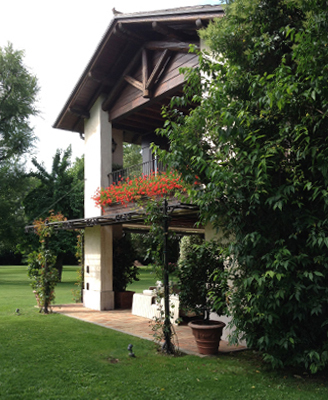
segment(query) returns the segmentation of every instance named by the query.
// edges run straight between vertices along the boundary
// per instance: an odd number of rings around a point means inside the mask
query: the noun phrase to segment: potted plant
[[[179,270],[180,304],[186,311],[195,313],[202,318],[188,323],[192,329],[195,337],[199,352],[202,354],[216,354],[218,351],[219,344],[225,323],[218,321],[210,320],[210,313],[215,312],[219,315],[224,315],[227,311],[227,303],[226,298],[228,289],[227,278],[227,273],[224,267],[224,260],[218,243],[214,241],[209,241],[199,245],[195,244],[191,246],[189,251],[185,252],[183,258],[179,260]]]
[[[133,291],[126,291],[127,286],[134,281],[138,281],[139,268],[135,265],[136,255],[129,234],[123,234],[122,238],[115,238],[113,242],[113,289],[115,293],[115,308],[125,309],[132,308]]]

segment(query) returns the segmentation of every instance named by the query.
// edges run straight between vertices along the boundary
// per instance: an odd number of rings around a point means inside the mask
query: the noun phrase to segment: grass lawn
[[[36,302],[29,284],[25,267],[0,267],[0,399],[134,399],[206,399],[328,399],[328,385],[323,376],[314,378],[305,375],[300,371],[269,372],[251,351],[216,357],[202,358],[194,356],[172,357],[161,356],[156,353],[153,343],[88,323],[55,314],[45,315],[39,314],[35,306]],[[75,267],[64,267],[63,281],[56,289],[57,303],[71,302],[71,292],[76,276]],[[130,341],[137,358],[129,358],[127,348]],[[15,308],[20,308],[20,315],[15,314]],[[141,288],[149,287],[148,283]]]
[[[147,289],[151,286],[156,286],[156,281],[158,280],[152,266],[144,266],[139,268],[140,272],[139,276],[139,281],[136,281],[131,284],[127,287],[127,290],[135,291],[137,293],[141,293],[144,291],[143,290]]]

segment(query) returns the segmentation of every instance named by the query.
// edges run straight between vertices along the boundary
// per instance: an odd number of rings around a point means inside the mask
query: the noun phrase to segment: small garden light
[[[129,350],[129,356],[131,357],[135,357],[135,355],[132,350],[133,346],[132,344],[129,344],[127,349]]]

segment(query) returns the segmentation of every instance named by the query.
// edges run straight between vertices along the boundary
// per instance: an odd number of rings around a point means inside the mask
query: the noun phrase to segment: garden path
[[[53,312],[59,313],[67,316],[98,325],[147,340],[153,340],[151,328],[149,324],[149,319],[137,316],[131,314],[131,310],[121,310],[97,311],[86,308],[81,304],[68,304],[64,305],[56,305],[52,306]],[[196,355],[204,357],[204,356],[198,353],[196,344],[190,328],[185,324],[174,327],[178,338],[180,352]],[[219,353],[226,353],[243,350],[247,347],[244,346],[230,346],[227,341],[220,340]]]

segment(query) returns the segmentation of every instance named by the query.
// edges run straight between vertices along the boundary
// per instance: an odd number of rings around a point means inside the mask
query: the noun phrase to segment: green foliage
[[[36,182],[34,188],[28,192],[24,199],[25,211],[28,220],[31,221],[41,216],[45,218],[52,209],[55,213],[60,212],[68,219],[77,219],[83,217],[84,197],[84,159],[77,158],[71,166],[71,148],[70,146],[63,152],[58,149],[54,157],[51,172],[47,172],[43,165],[39,163],[35,159],[31,160],[36,168],[36,172],[29,174]],[[61,279],[61,272],[65,253],[70,253],[75,254],[75,247],[77,239],[77,233],[72,231],[58,231],[56,234],[56,239],[51,241],[49,245],[52,251],[57,255],[56,266],[59,271],[59,276]],[[25,252],[36,248],[32,238],[26,238],[24,244],[20,246],[20,251]]]
[[[77,280],[75,284],[76,288],[72,289],[73,299],[76,302],[83,302],[84,277],[84,230],[80,230],[79,234],[77,236],[76,252],[76,256],[80,268],[78,269],[77,270]]]
[[[34,251],[29,254],[27,259],[28,261],[28,276],[32,281],[31,285],[36,296],[40,312],[48,313],[51,302],[54,302],[55,295],[54,294],[54,290],[59,278],[58,271],[56,267],[56,254],[49,249],[49,241],[55,230],[48,224],[52,222],[63,221],[64,219],[63,215],[51,213],[49,217],[44,220],[41,219],[34,221],[36,234],[38,234],[40,246],[38,251]]]
[[[156,241],[152,232],[145,233],[131,233],[131,239],[133,247],[136,253],[136,259],[145,265],[154,262],[153,253],[156,252],[157,244],[156,246]],[[179,257],[179,253],[180,237],[172,232],[169,232],[168,239],[168,262],[172,264],[176,262]]]
[[[123,143],[123,164],[125,169],[134,165],[141,164],[142,162],[141,146],[134,144]]]
[[[176,263],[170,263],[168,258],[169,240],[169,231],[170,215],[168,215],[167,203],[167,199],[157,200],[150,198],[145,204],[146,216],[145,223],[150,226],[150,232],[153,242],[148,251],[149,256],[152,261],[153,268],[159,279],[163,284],[163,289],[157,291],[157,299],[158,309],[160,313],[160,317],[155,317],[152,326],[154,341],[158,344],[161,339],[165,340],[160,350],[167,354],[179,354],[177,343],[174,343],[175,337],[174,329],[171,322],[172,316],[170,312],[170,301],[169,297],[173,290],[172,284],[169,280],[169,275],[176,273]],[[161,304],[162,299],[164,302],[164,308]]]
[[[135,264],[136,256],[131,241],[130,234],[125,234],[120,238],[114,238],[113,243],[113,290],[117,292],[121,292],[126,290],[126,287],[134,281],[138,281],[139,280],[138,276],[139,272],[138,268]]]
[[[40,312],[44,311],[53,303],[55,298],[54,291],[58,278],[58,272],[56,268],[54,268],[55,262],[55,256],[47,249],[43,246],[37,251],[30,253],[27,258],[28,266],[28,276],[32,281],[31,286],[36,297]]]
[[[187,235],[189,236],[184,236],[181,238],[179,251],[178,266],[178,267],[185,262],[193,250],[193,246],[202,244],[203,241],[201,237],[197,235]]]
[[[21,240],[24,233],[23,228],[25,223],[22,199],[32,182],[24,176],[24,165],[22,158],[33,146],[35,139],[28,117],[37,115],[36,103],[38,91],[37,81],[24,64],[24,52],[14,50],[12,45],[8,44],[5,48],[0,48],[0,185],[1,189],[0,198],[0,255],[13,254],[15,250],[15,245]]]
[[[199,315],[202,315],[206,321],[209,321],[209,316],[211,311],[215,312],[219,315],[223,315],[227,313],[227,298],[228,294],[227,273],[224,266],[224,259],[219,245],[215,241],[211,241],[200,244],[194,244],[189,247],[183,255],[182,259],[179,259],[179,287],[180,291],[179,298],[182,306],[188,311],[192,311]]]
[[[149,233],[142,238],[141,248],[144,250],[144,260],[151,263],[157,276],[158,280],[163,281],[164,265],[164,241],[165,233],[163,228],[164,224],[164,219],[167,218],[169,224],[170,217],[164,217],[163,212],[163,200],[150,199],[144,204],[146,211],[146,218],[145,223],[150,226]],[[180,237],[171,231],[168,231],[167,235],[167,246],[166,251],[168,266],[168,271],[170,275],[176,275],[177,271],[177,267],[176,263],[179,256]],[[139,249],[137,254],[140,254]]]
[[[5,48],[0,48],[0,166],[6,160],[22,155],[30,149],[35,139],[32,129],[30,126],[29,117],[38,114],[37,110],[35,106],[39,89],[37,85],[36,77],[31,74],[23,62],[24,52],[14,50],[12,44],[8,44]]]
[[[0,185],[1,189],[0,194],[0,255],[14,253],[16,249],[16,244],[24,238],[24,227],[26,223],[22,201],[23,198],[26,192],[33,183],[31,180],[26,178],[22,164],[14,161],[10,162],[6,161],[1,164],[0,169]]]
[[[249,346],[263,351],[264,357],[274,368],[289,365],[302,366],[315,372],[328,364],[328,221],[327,217],[328,155],[327,131],[328,127],[328,71],[326,63],[328,56],[328,11],[326,1],[284,0],[262,1],[237,0],[228,5],[226,16],[213,24],[201,34],[211,48],[211,55],[200,54],[200,67],[188,72],[189,80],[183,99],[173,99],[171,107],[163,113],[167,119],[162,133],[170,139],[170,151],[165,160],[181,173],[186,183],[192,183],[196,176],[200,183],[198,190],[190,189],[189,193],[194,203],[199,205],[202,219],[219,229],[223,226],[236,238],[227,250],[234,278],[234,293],[230,303],[237,332],[244,332]],[[179,105],[194,102],[196,108],[188,115],[178,112]]]
[[[31,160],[36,170],[30,175],[38,180],[39,184],[35,189],[30,191],[27,195],[24,202],[27,216],[31,219],[41,216],[46,217],[51,208],[56,212],[61,212],[69,219],[73,219],[82,218],[83,214],[84,168],[84,160],[77,158],[73,164],[71,164],[71,155],[72,151],[70,145],[64,152],[58,148],[54,157],[51,172],[47,172],[43,165],[39,163],[36,159]]]

